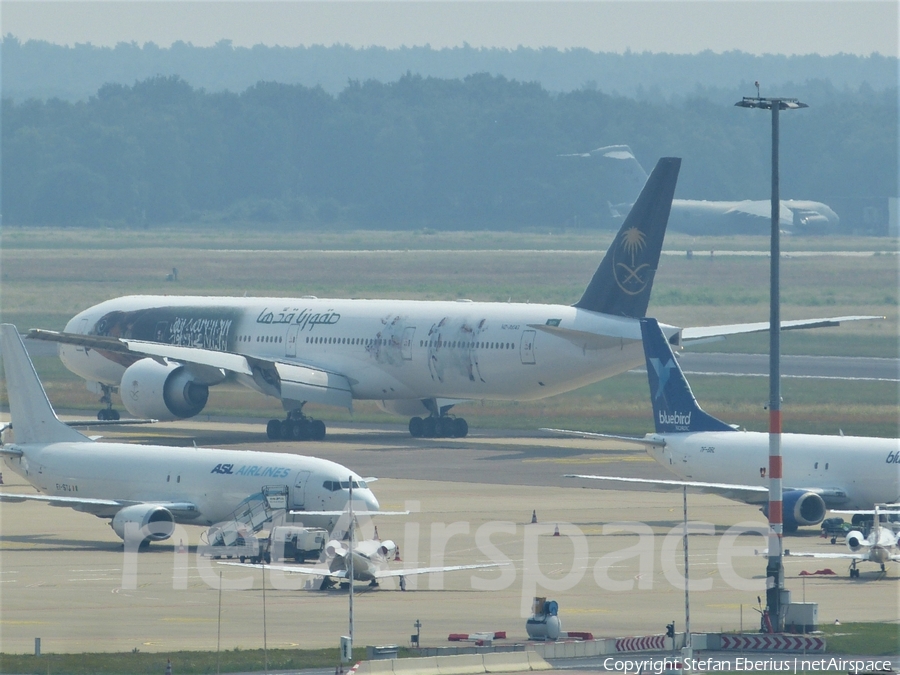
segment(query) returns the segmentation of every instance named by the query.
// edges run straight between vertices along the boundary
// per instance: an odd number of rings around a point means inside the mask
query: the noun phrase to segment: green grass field
[[[61,329],[76,312],[103,300],[131,293],[399,298],[573,303],[580,297],[614,233],[396,232],[285,232],[192,227],[188,229],[116,230],[93,229],[5,228],[0,248],[0,316],[24,332],[33,327]],[[850,315],[882,315],[886,320],[847,323],[837,328],[786,332],[782,339],[783,354],[898,356],[898,257],[894,238],[792,238],[783,240],[782,293],[784,319]],[[668,238],[655,283],[649,314],[667,323],[684,326],[768,320],[768,239],[764,237],[694,238],[676,234]],[[565,395],[534,402],[510,403],[472,402],[455,410],[480,427],[562,426],[622,433],[645,433],[651,425],[645,380],[633,375],[623,375]],[[898,389],[890,383],[784,380],[785,429],[789,431],[881,435],[897,435]],[[699,400],[711,413],[751,429],[765,429],[766,378],[694,377],[690,381]],[[36,362],[53,402],[60,408],[96,410],[95,397],[53,357]],[[280,415],[280,403],[246,391],[221,386],[212,391],[207,412]],[[768,335],[747,335],[696,347],[697,351],[767,353]],[[396,421],[365,401],[355,405],[354,420]],[[328,420],[349,419],[347,412],[323,408],[314,414]],[[164,280],[174,266],[180,271],[177,283]],[[729,255],[725,252],[749,252],[753,255]]]

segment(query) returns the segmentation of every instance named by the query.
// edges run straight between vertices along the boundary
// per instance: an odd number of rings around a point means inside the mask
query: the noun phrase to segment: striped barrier
[[[801,651],[824,652],[826,646],[825,639],[820,637],[777,634],[762,634],[758,635],[721,635],[721,650],[771,651],[797,652]]]
[[[666,649],[665,636],[661,635],[653,636],[620,638],[616,638],[616,652],[622,652],[655,651],[660,651]]]

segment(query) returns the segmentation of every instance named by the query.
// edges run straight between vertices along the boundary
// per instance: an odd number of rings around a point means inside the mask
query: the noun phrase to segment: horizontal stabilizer
[[[769,322],[757,322],[753,323],[732,324],[703,327],[684,328],[681,332],[682,344],[687,346],[694,341],[733,335],[765,332],[769,330]],[[885,316],[860,315],[785,321],[781,322],[781,331],[789,330],[839,326],[843,322],[871,320],[883,320]]]

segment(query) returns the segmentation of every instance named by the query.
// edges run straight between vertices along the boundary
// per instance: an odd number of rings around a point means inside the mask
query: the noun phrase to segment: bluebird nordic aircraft
[[[571,475],[567,477],[604,481],[612,484],[633,483],[659,489],[687,487],[693,491],[714,493],[753,504],[767,505],[768,433],[741,431],[709,415],[700,408],[661,328],[653,318],[640,320],[656,433],[637,438],[555,430],[545,430],[598,438],[624,440],[642,445],[655,460],[677,476],[679,480],[659,480],[588,475]],[[822,523],[827,509],[872,509],[875,504],[900,502],[900,439],[784,433],[782,437],[784,531],[789,532],[799,527]]]
[[[100,303],[77,314],[61,332],[34,330],[30,337],[60,342],[60,355],[67,368],[85,379],[109,407],[99,412],[99,418],[117,417],[110,394],[117,389],[124,405],[135,416],[165,420],[193,417],[205,409],[210,387],[230,378],[255,391],[280,399],[287,416],[267,422],[269,439],[322,439],[326,425],[303,414],[306,402],[351,408],[353,400],[374,400],[387,412],[410,416],[409,429],[412,436],[466,436],[469,426],[463,418],[447,415],[454,404],[466,400],[534,400],[565,392],[622,373],[643,363],[638,318],[646,314],[681,160],[663,157],[657,165],[579,301],[572,306],[518,303],[287,298],[127,296]],[[699,328],[664,327],[674,342],[768,329],[764,323]],[[838,319],[785,322],[785,328],[835,324]]]
[[[0,445],[0,454],[6,466],[29,482],[38,492],[17,494],[0,490],[0,502],[40,501],[56,506],[66,506],[110,520],[111,527],[123,540],[140,544],[169,539],[176,523],[217,526],[233,532],[258,529],[274,515],[292,507],[325,513],[304,515],[303,524],[330,528],[338,518],[330,513],[346,507],[352,483],[354,497],[369,511],[378,511],[378,502],[362,478],[345,467],[323,459],[290,454],[198,448],[183,448],[94,441],[57,419],[14,325],[0,324],[0,340],[14,442]]]

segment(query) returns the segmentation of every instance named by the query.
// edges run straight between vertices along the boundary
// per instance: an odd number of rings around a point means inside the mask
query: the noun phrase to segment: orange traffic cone
[[[558,524],[555,527],[555,529],[553,535],[554,537],[558,537],[560,536],[560,532]]]
[[[400,555],[399,548],[398,546],[395,550],[395,553],[394,562],[402,562]]]
[[[536,510],[533,510],[533,512],[531,522],[532,524],[536,524],[538,522],[536,514]]]
[[[374,540],[379,541],[380,541],[379,532],[378,534],[377,526],[375,526],[374,531]]]

